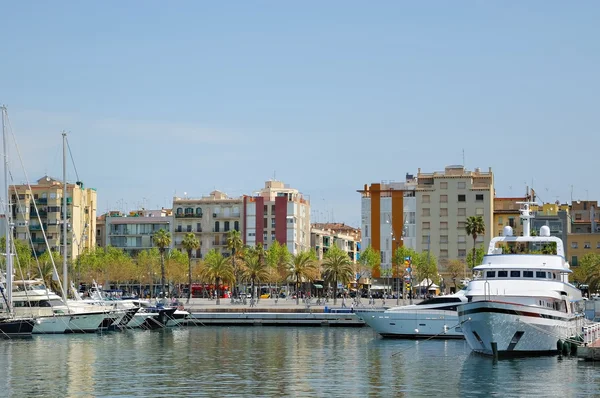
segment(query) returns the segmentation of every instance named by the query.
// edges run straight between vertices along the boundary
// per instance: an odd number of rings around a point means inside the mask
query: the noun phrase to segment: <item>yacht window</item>
[[[528,278],[533,278],[533,271],[523,271],[523,277]]]
[[[516,271],[512,270],[514,271],[510,271],[510,274],[511,278],[520,278],[520,271]]]
[[[556,279],[556,275],[554,272],[552,275],[552,279]]]
[[[495,273],[497,272],[493,271],[487,271],[486,274],[486,278],[493,278],[495,277]]]
[[[504,277],[508,277],[508,271],[498,271],[498,276],[499,278]]]
[[[552,279],[552,274],[549,272],[547,272],[547,277],[548,279]]]
[[[536,278],[544,278],[546,277],[546,273],[543,271],[536,271]]]

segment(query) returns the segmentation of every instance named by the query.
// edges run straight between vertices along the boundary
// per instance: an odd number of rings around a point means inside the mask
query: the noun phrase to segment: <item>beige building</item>
[[[300,252],[310,250],[310,233],[311,229],[310,220],[310,203],[298,190],[287,185],[280,181],[270,180],[265,182],[265,187],[252,196],[243,197],[244,205],[244,227],[242,236],[246,245],[253,246],[262,243],[266,250],[274,241],[287,245],[289,252],[294,255]]]
[[[482,172],[478,167],[473,171],[466,170],[463,166],[447,166],[443,172],[423,173],[419,170],[417,176],[416,200],[417,206],[416,216],[417,220],[417,251],[422,252],[429,250],[437,257],[442,272],[446,263],[449,259],[465,259],[468,250],[472,248],[473,242],[467,235],[465,230],[467,217],[472,216],[482,216],[484,220],[486,229],[485,234],[477,238],[477,244],[486,246],[490,240],[493,232],[494,196],[494,187],[493,174],[491,168],[486,172]]]
[[[354,228],[343,223],[317,223],[312,225],[311,230],[311,247],[315,252],[319,260],[322,260],[325,253],[334,245],[346,252],[353,263],[356,263],[360,249],[360,229]]]
[[[501,236],[503,232],[503,228],[506,226],[510,226],[513,230],[513,234],[516,236],[521,236],[523,232],[522,228],[522,224],[520,220],[520,206],[519,202],[525,202],[529,201],[529,197],[494,197],[494,211],[493,232],[493,236]]]
[[[587,254],[600,254],[600,233],[569,233],[567,239],[567,244],[569,256],[568,260],[571,266],[578,266],[582,258]]]
[[[35,252],[40,254],[47,250],[42,228],[45,232],[49,248],[56,251],[63,247],[62,228],[64,220],[62,203],[63,195],[63,183],[56,179],[45,176],[29,189],[27,185],[16,185],[9,188],[11,194],[12,214],[15,226],[15,235],[17,239],[28,240],[27,232],[30,232]],[[96,223],[97,195],[95,189],[84,187],[83,183],[79,182],[73,184],[67,183],[67,214],[66,219],[68,224],[67,249],[68,258],[75,258],[84,250],[94,247],[96,243]]]
[[[216,249],[226,256],[230,255],[230,251],[227,247],[227,235],[230,230],[238,230],[243,237],[243,216],[242,212],[244,197],[232,198],[228,197],[225,193],[215,190],[208,196],[197,198],[173,197],[173,214],[174,218],[173,229],[173,246],[180,250],[184,250],[182,244],[185,235],[190,232],[195,234],[200,242],[200,247],[191,257],[201,258],[212,249]]]

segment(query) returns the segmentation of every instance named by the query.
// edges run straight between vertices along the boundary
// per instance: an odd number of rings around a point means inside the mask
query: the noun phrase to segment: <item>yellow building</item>
[[[493,237],[501,236],[504,226],[512,226],[515,236],[519,236],[522,235],[522,224],[520,221],[520,210],[519,212],[520,205],[516,202],[524,202],[528,200],[526,197],[494,197],[494,210],[493,233]]]
[[[569,233],[567,241],[570,265],[577,266],[584,255],[592,253],[600,254],[600,233]]]
[[[28,241],[28,230],[31,236],[34,249],[39,255],[48,249],[45,242],[42,228],[45,233],[50,250],[63,252],[62,228],[63,224],[63,182],[58,180],[45,176],[29,187],[25,185],[15,185],[8,188],[11,195],[12,215],[15,226],[15,237],[21,240]],[[92,188],[85,188],[82,182],[76,182],[75,184],[67,183],[67,214],[66,219],[68,224],[67,249],[68,258],[75,258],[84,250],[95,246],[97,198],[96,190]]]

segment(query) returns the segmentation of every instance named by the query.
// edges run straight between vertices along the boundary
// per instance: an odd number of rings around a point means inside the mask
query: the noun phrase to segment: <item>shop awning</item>
[[[313,286],[317,289],[322,289],[323,287],[323,285],[319,284],[314,284]]]

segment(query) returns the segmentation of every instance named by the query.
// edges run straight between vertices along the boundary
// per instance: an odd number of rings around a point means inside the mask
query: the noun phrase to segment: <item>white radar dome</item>
[[[513,230],[511,226],[505,226],[503,229],[503,235],[506,236],[513,236]]]
[[[540,229],[540,236],[543,237],[550,237],[550,228],[547,226],[542,226]]]

